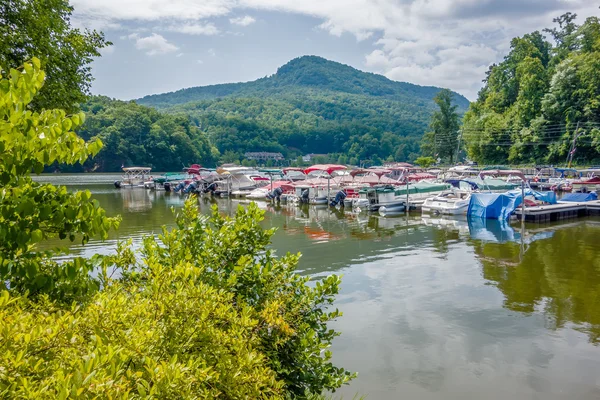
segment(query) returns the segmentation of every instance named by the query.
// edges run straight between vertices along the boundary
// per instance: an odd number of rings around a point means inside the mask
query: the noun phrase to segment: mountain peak
[[[430,86],[421,86],[403,82],[393,81],[382,75],[361,71],[351,66],[313,55],[305,55],[291,60],[279,68],[274,75],[251,82],[215,85],[183,89],[176,92],[147,96],[139,100],[140,103],[160,107],[165,107],[188,102],[215,99],[229,96],[238,97],[274,96],[279,97],[288,93],[309,89],[322,91],[327,93],[336,92],[343,94],[377,97],[395,101],[403,101],[433,104],[432,99],[441,88]],[[468,100],[459,94],[455,94],[455,101],[461,110],[466,110],[469,104]]]

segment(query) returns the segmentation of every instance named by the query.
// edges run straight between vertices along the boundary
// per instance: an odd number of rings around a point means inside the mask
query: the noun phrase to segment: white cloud
[[[253,17],[246,15],[246,16],[234,18],[229,19],[230,23],[236,25],[242,26],[244,27],[254,23],[256,21]]]
[[[135,45],[137,49],[144,51],[149,55],[156,55],[169,53],[178,50],[178,47],[173,44],[169,42],[162,36],[153,32],[150,36],[140,37],[138,33],[133,33],[128,36],[128,38],[135,41]]]
[[[166,30],[180,33],[195,35],[205,35],[210,36],[218,34],[219,32],[218,28],[212,23],[201,24],[199,23],[183,23],[185,24],[173,25],[169,26]]]
[[[202,64],[205,62],[203,60],[199,59],[197,60],[197,64]]]
[[[211,17],[227,15],[235,5],[236,0],[172,0],[168,1],[162,0],[71,0],[71,4],[79,15],[114,20],[121,20],[154,21],[167,19],[192,20],[197,20]]]
[[[215,57],[216,56],[216,52],[213,48],[209,48],[207,51],[207,52],[211,57]]]
[[[178,58],[183,56],[185,54],[183,53],[179,53],[175,56]]]
[[[316,26],[333,35],[353,34],[359,41],[377,37],[372,50],[365,54],[365,64],[373,71],[382,73],[393,79],[405,80],[423,84],[450,87],[473,99],[484,77],[488,65],[501,60],[512,37],[550,26],[553,18],[567,11],[578,13],[580,23],[586,16],[597,15],[597,6],[588,0],[301,0],[71,0],[76,12],[76,17],[116,25],[128,22],[161,21],[163,28],[154,26],[155,30],[164,29],[190,34],[209,35],[217,34],[219,30],[209,19],[217,17],[231,16],[230,23],[245,26],[255,22],[252,16],[232,17],[234,12],[255,10],[299,14],[316,18]],[[174,45],[153,35],[144,45],[155,54],[171,50]]]

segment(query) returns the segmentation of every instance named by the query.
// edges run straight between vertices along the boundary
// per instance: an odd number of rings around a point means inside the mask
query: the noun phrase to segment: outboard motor
[[[184,189],[184,193],[196,192],[197,186],[196,187],[196,182],[192,182]]]
[[[283,193],[283,190],[279,187],[275,189],[265,197],[269,200],[275,199],[280,202],[280,198]]]
[[[209,185],[203,190],[203,193],[209,193],[214,194],[217,188],[217,184],[218,183],[214,182]]]
[[[183,182],[181,182],[174,188],[174,192],[176,192],[176,193],[184,189],[185,187],[185,182],[181,181]]]
[[[171,184],[169,182],[165,182],[163,185],[163,186],[165,190],[165,192],[171,192]]]
[[[303,191],[302,189],[300,200],[301,203],[308,203],[309,201],[309,189],[304,189]]]
[[[334,200],[331,201],[330,206],[333,207],[338,206],[336,205],[341,204],[342,207],[344,207],[344,200],[347,196],[345,190],[340,190],[336,195],[334,199]]]
[[[115,188],[120,189],[121,187],[121,182],[119,181],[115,181],[114,184]]]

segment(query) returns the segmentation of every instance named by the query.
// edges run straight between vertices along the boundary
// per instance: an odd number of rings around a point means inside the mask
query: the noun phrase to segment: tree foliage
[[[40,174],[44,167],[55,162],[69,164],[83,161],[100,150],[102,143],[97,140],[86,143],[72,131],[84,122],[83,112],[68,116],[61,110],[47,110],[37,113],[27,108],[44,83],[46,75],[40,69],[40,61],[35,58],[20,69],[12,69],[0,82],[0,280],[12,289],[22,292],[29,291],[32,295],[40,293],[52,293],[56,296],[70,298],[82,295],[98,283],[88,275],[93,266],[90,261],[77,258],[69,262],[59,263],[52,258],[50,253],[34,252],[36,243],[52,236],[73,241],[78,237],[85,242],[93,235],[106,236],[108,230],[116,225],[119,221],[107,217],[96,201],[91,199],[89,192],[69,193],[65,188],[33,182],[29,175],[32,170]]]
[[[443,89],[435,96],[434,101],[440,109],[432,114],[430,126],[431,131],[426,133],[423,137],[421,147],[422,155],[431,156],[435,159],[439,158],[445,161],[453,162],[457,147],[458,142],[459,116],[457,112],[457,105],[453,105],[453,93],[447,89]]]
[[[72,112],[76,110],[80,104],[86,100],[93,78],[91,74],[91,63],[94,57],[99,57],[101,49],[111,44],[105,40],[102,33],[92,30],[81,31],[70,26],[70,17],[73,9],[67,0],[3,0],[0,4],[0,65],[7,71],[11,68],[17,68],[33,57],[39,58],[46,75],[46,83],[29,106],[37,110],[59,108]]]
[[[218,152],[209,142],[207,136],[194,125],[187,116],[171,115],[159,112],[152,108],[139,105],[133,102],[125,102],[98,96],[94,96],[80,108],[86,113],[86,122],[78,131],[79,135],[85,139],[100,138],[105,145],[93,160],[89,160],[79,168],[96,171],[120,171],[122,166],[149,166],[158,171],[172,171],[196,163],[211,167],[217,162]],[[57,167],[65,169],[62,165]]]
[[[489,163],[528,163],[557,162],[563,160],[569,152],[575,135],[577,135],[575,160],[581,163],[593,163],[600,160],[600,89],[597,71],[600,64],[600,24],[597,17],[589,17],[582,26],[575,25],[576,14],[568,13],[554,20],[558,27],[544,30],[554,39],[554,44],[549,43],[541,33],[534,32],[512,40],[510,52],[500,64],[491,66],[477,101],[472,104],[464,119],[465,138],[470,157],[477,161]]]

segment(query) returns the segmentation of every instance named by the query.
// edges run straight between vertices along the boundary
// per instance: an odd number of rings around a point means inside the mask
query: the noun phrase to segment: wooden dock
[[[600,215],[600,200],[595,201],[585,202],[560,202],[556,204],[531,207],[525,207],[524,218],[526,222],[549,222],[575,218],[593,215]],[[523,211],[520,207],[514,213],[517,219],[521,220],[523,217]]]

